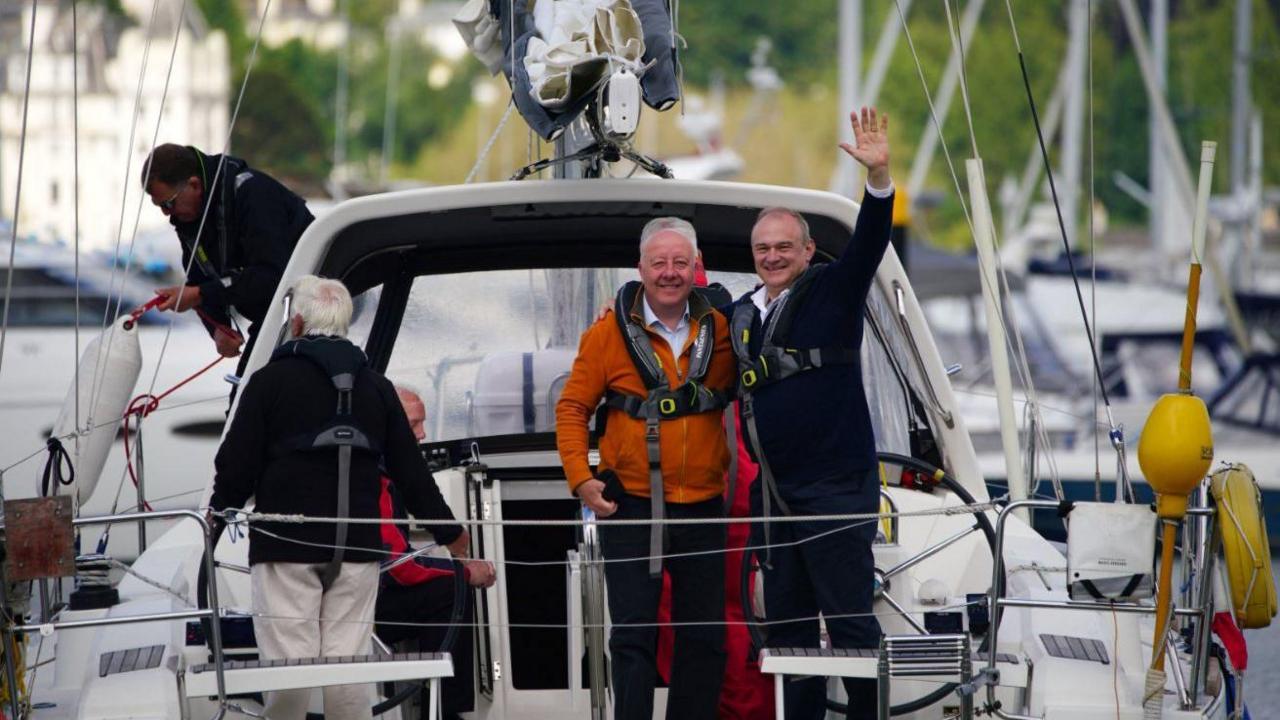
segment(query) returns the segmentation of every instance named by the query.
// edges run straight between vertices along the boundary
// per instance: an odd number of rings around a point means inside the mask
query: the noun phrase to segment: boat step
[[[322,657],[275,660],[227,661],[223,663],[227,695],[237,695],[267,691],[420,679],[424,680],[453,677],[452,657],[447,653],[400,653],[389,655],[365,655]],[[214,664],[208,663],[190,667],[185,676],[185,693],[187,697],[210,697],[217,694],[217,681]]]
[[[761,651],[760,658],[761,671],[766,674],[835,677],[876,678],[879,650],[874,648],[840,649],[796,648],[766,648]],[[998,653],[997,658],[997,668],[1000,673],[1000,686],[1026,688],[1026,665],[1015,656],[1007,653]],[[973,653],[974,670],[985,667],[987,660],[986,653]]]

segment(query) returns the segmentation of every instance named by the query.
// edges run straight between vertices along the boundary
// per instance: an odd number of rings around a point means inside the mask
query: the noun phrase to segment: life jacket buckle
[[[667,397],[669,398],[660,398],[658,404],[660,414],[666,416],[674,415],[677,410],[677,405],[675,399]]]
[[[646,421],[646,442],[656,442],[659,438],[659,423],[655,420]]]
[[[750,369],[743,372],[741,376],[741,381],[744,387],[750,388],[755,385],[758,379],[757,375],[754,369]]]

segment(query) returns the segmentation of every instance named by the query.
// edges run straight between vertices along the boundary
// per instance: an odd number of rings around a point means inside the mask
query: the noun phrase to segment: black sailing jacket
[[[193,148],[199,161],[208,209],[202,231],[200,218],[187,224],[171,217],[170,221],[182,243],[184,267],[188,267],[187,284],[201,287],[201,308],[219,322],[228,323],[230,305],[256,325],[264,316],[286,265],[300,236],[314,219],[304,200],[269,175],[249,167],[245,161],[231,156],[206,155]],[[190,262],[193,249],[197,254],[196,262]],[[220,174],[217,168],[226,157]]]
[[[381,487],[380,459],[410,513],[427,523],[438,543],[451,543],[462,531],[441,494],[423,458],[391,381],[366,366],[363,353],[343,337],[310,336],[281,346],[268,364],[250,376],[215,460],[214,490],[210,503],[213,508],[242,507],[254,495],[257,511],[334,518],[337,511],[338,449],[298,450],[297,440],[310,439],[335,418],[338,394],[329,376],[336,371],[354,371],[356,378],[352,394],[353,424],[368,436],[376,452],[354,451],[350,471],[350,517],[379,518]],[[324,563],[333,558],[334,523],[300,523],[256,523],[250,533],[249,563],[270,562]],[[346,561],[360,562],[382,560],[380,527],[376,524],[350,524],[348,532]]]

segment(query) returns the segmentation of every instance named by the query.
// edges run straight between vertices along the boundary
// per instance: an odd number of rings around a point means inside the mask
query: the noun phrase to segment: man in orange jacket
[[[640,235],[640,282],[624,285],[614,309],[584,332],[572,370],[557,406],[557,442],[570,490],[602,519],[713,519],[723,517],[722,491],[729,458],[721,418],[733,382],[734,362],[725,318],[693,291],[697,236],[691,224],[676,218],[659,218],[647,224]],[[610,639],[614,718],[651,720],[655,679],[656,618],[664,566],[672,577],[672,620],[677,625],[667,718],[715,718],[724,666],[724,563],[725,527],[721,523],[621,525],[602,520],[601,538],[612,628]],[[589,421],[603,397],[609,410],[601,441],[598,473],[588,463]]]

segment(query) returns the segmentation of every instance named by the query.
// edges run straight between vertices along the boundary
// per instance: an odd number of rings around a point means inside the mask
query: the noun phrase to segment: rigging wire
[[[259,20],[254,42],[246,65],[245,72],[228,126],[218,164],[211,182],[204,190],[209,193],[218,186],[230,147],[232,134],[240,112],[247,85],[255,63],[261,40],[266,17],[270,10],[272,0],[266,0]],[[171,338],[173,326],[172,321],[167,327],[156,362],[154,373],[148,388],[148,394],[154,393],[163,359]],[[212,195],[206,201],[195,235],[197,248],[202,237],[212,203]],[[183,270],[183,277],[188,276],[194,264],[197,254],[194,246],[186,265]]]
[[[1089,197],[1088,216],[1091,316],[1096,327],[1097,319],[1097,279],[1096,240],[1094,220],[1095,186],[1094,108],[1093,103],[1093,46],[1092,42],[1093,0],[1086,0],[1087,29],[1086,34],[1087,74],[1088,91],[1087,95],[1088,111],[1087,115],[1089,148],[1088,155],[1088,183]],[[1092,413],[1094,421],[1092,429],[1094,444],[1095,476],[1094,481],[1095,501],[1101,501],[1100,446],[1100,439],[1098,423],[1098,387],[1100,383],[1091,383],[1093,407]]]
[[[512,97],[499,121],[464,180],[464,184],[471,184],[485,163],[501,132],[511,116],[514,109],[514,97]]]
[[[1054,204],[1060,233],[1063,243],[1067,261],[1090,348],[1097,386],[1107,410],[1109,423],[1112,427],[1109,393],[1102,381],[1102,374],[1093,329],[1085,305],[1077,271],[1066,231],[1054,175],[1043,134],[1038,112],[1030,82],[1024,54],[1021,44],[1010,0],[1005,0],[1014,40],[1025,91],[1045,169],[1047,179]]]
[[[1000,321],[1005,328],[1006,347],[1015,360],[1015,365],[1026,396],[1033,436],[1044,444],[1052,483],[1058,498],[1065,497],[1053,452],[1052,441],[1039,408],[1039,401],[1023,338],[1007,276],[1007,272],[999,252],[1000,242],[993,226],[992,235],[996,276],[1000,286],[997,290],[996,303],[1005,310],[1000,315]],[[943,0],[949,32],[956,46],[960,62],[958,76],[964,111],[974,157],[980,159],[968,90],[967,73],[962,33],[951,9],[951,0]],[[1031,472],[1026,479],[1028,496],[1038,493],[1037,463],[1029,468]],[[1010,299],[1007,304],[1003,302],[1004,297]],[[1008,322],[1003,318],[1008,314]]]
[[[932,95],[900,1],[894,0],[908,46],[911,53],[939,142],[950,173],[965,220],[971,235],[976,233],[961,184],[948,148]],[[1029,388],[1031,392],[1026,401],[1035,401],[1034,388],[1030,381],[1030,370],[1020,330],[1014,322],[1011,332],[1001,313],[999,320],[1005,328],[1006,347],[1016,360],[1014,364],[1024,388],[1024,395]],[[1039,436],[1049,450],[1046,454],[1052,480],[1056,489],[1061,497],[1060,480],[1048,433],[1041,417],[1039,424],[1041,432]],[[1004,295],[1012,296],[1003,266],[997,252],[997,268]],[[966,116],[971,130],[971,141],[973,137],[971,113]],[[964,45],[957,44],[955,49],[962,54]],[[1016,320],[1011,311],[1011,320]]]
[[[75,351],[73,359],[74,411],[72,426],[78,429],[81,421],[79,360],[80,354],[81,297],[80,292],[80,253],[79,152],[78,113],[78,0],[72,0],[71,6],[72,16],[72,76],[73,94],[72,98],[73,118],[73,239],[74,251],[75,303],[74,339]],[[74,442],[79,447],[80,439],[78,433]]]
[[[2,372],[5,346],[7,336],[17,240],[23,171],[24,164],[32,67],[38,0],[32,0],[30,25],[26,67],[19,152],[15,190],[15,199],[11,227],[11,242],[5,289],[3,311],[0,321],[0,372]]]
[[[129,137],[125,149],[125,160],[124,177],[120,213],[117,223],[116,240],[112,255],[112,269],[108,284],[108,301],[104,307],[102,323],[102,333],[106,334],[110,326],[112,314],[110,296],[114,294],[115,280],[119,270],[118,259],[124,228],[135,134],[140,115],[146,68],[149,63],[149,57],[159,0],[154,0],[152,6],[145,37],[130,127]],[[101,374],[105,371],[103,362],[105,346],[109,344],[109,339],[107,343],[100,342],[96,354],[95,370],[91,384],[90,397],[91,401],[86,418],[86,426],[93,426],[95,406]],[[119,312],[119,302],[115,311]],[[123,280],[121,286],[123,292]]]
[[[224,168],[233,130],[241,108],[248,81],[252,71],[260,44],[265,19],[270,10],[271,0],[267,0],[260,17],[254,43],[252,47],[234,109],[230,119],[219,162],[211,182],[205,189],[206,193],[211,193],[218,185]],[[153,396],[155,388],[172,333],[173,321],[167,327],[156,362],[152,378],[146,396]],[[212,195],[208,195],[195,236],[197,247],[203,232],[212,204]],[[118,506],[125,477],[132,475],[132,465],[128,464],[126,468],[121,472],[112,506],[113,512]],[[184,277],[188,275],[196,259],[194,248],[183,272]],[[103,537],[108,537],[109,527],[104,530]],[[202,374],[211,364],[196,374]],[[179,386],[188,382],[191,378],[182,382]],[[157,408],[153,408],[147,413],[154,412]],[[99,544],[103,547],[103,542],[100,538]]]

